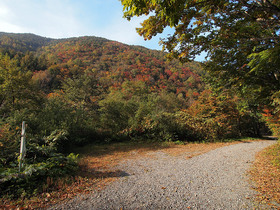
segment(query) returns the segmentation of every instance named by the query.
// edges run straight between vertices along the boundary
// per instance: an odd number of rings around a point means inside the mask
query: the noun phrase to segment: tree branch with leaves
[[[226,85],[237,88],[242,94],[246,90],[253,90],[258,92],[260,100],[268,99],[276,91],[280,89],[280,83],[278,79],[275,75],[279,75],[280,69],[280,61],[279,57],[280,53],[280,2],[276,0],[210,0],[206,1],[202,0],[121,0],[123,7],[124,17],[130,20],[132,17],[146,15],[147,19],[143,21],[140,28],[137,28],[137,32],[146,39],[150,39],[163,31],[166,27],[170,27],[174,29],[174,33],[161,41],[164,50],[167,51],[170,58],[177,58],[184,62],[194,60],[195,56],[205,51],[207,52],[207,62],[205,62],[205,66],[211,77],[215,77],[215,83],[219,83],[222,86]]]

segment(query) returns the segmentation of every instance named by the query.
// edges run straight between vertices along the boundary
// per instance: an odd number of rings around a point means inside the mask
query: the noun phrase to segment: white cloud
[[[9,12],[8,8],[7,8],[3,6],[1,6],[0,9],[0,16],[1,18],[6,16],[10,13]]]
[[[24,30],[19,26],[15,24],[14,24],[10,21],[13,17],[12,13],[6,5],[0,4],[0,31],[13,32],[20,32]]]
[[[81,28],[79,22],[76,17],[76,11],[71,4],[67,4],[67,0],[60,1],[50,0],[39,1],[35,0],[11,0],[4,2],[0,3],[0,8],[2,8],[0,11],[0,31],[10,32],[10,31],[19,33],[26,32],[33,33],[49,37],[58,38],[73,36],[77,35]]]

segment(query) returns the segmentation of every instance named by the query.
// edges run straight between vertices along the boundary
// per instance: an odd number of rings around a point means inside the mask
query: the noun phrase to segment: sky
[[[161,34],[153,38],[152,40],[144,41],[143,37],[137,34],[136,29],[145,18],[146,17],[136,17],[129,21],[123,18],[123,9],[120,0],[0,0],[0,32],[27,33],[31,33],[45,37],[52,38],[64,38],[84,36],[94,36],[101,37],[131,45],[140,45],[152,49],[160,50],[163,48],[159,44],[160,38],[167,38],[168,34],[172,34],[172,29],[167,29]],[[199,57],[197,60],[201,60]]]

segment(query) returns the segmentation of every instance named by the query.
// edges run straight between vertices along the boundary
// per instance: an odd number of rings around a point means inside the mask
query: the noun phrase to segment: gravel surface
[[[152,152],[153,156],[136,159],[127,160],[118,165],[115,169],[123,171],[123,176],[119,179],[111,184],[101,191],[93,193],[92,195],[81,195],[66,203],[54,206],[52,209],[149,209],[263,209],[267,207],[261,206],[254,201],[255,192],[246,175],[246,171],[250,168],[257,152],[277,141],[258,141],[256,142],[244,143],[236,144],[216,149],[202,155],[194,157],[190,159],[186,159],[186,155],[181,155],[178,157],[171,156],[160,151]]]

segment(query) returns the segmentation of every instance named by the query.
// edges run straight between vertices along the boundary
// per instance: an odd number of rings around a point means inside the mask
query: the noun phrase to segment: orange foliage
[[[65,91],[61,90],[58,92],[53,92],[48,94],[47,97],[48,98],[61,98],[64,96],[61,96],[65,93],[63,92]]]

